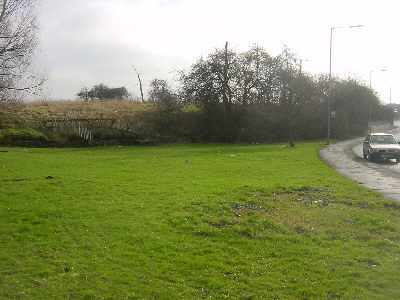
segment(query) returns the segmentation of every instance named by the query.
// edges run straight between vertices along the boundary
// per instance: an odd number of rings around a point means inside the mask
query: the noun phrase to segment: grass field
[[[316,153],[322,142],[304,142],[291,148],[283,145],[166,145],[151,147],[111,147],[43,149],[0,148],[0,298],[101,299],[187,299],[206,298],[277,299],[341,298],[346,299],[400,299],[400,204],[347,180],[320,161]]]

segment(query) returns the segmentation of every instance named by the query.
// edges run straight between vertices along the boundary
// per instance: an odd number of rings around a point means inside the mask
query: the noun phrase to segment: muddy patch
[[[318,189],[306,187],[302,187],[304,188],[293,188],[289,190],[298,193],[316,193],[329,192],[328,190],[324,189]]]
[[[212,225],[210,226],[216,227],[220,229],[221,229],[225,227],[234,225],[233,223],[227,222],[207,222],[207,224]]]
[[[21,178],[13,178],[11,179],[4,179],[1,181],[6,182],[11,182],[9,181],[13,182],[17,182],[28,181],[31,179]]]
[[[354,206],[366,209],[370,207],[368,203],[362,202],[355,202],[351,199],[347,200],[336,200],[334,196],[331,195],[332,191],[325,189],[318,189],[306,187],[301,188],[292,188],[284,191],[279,194],[290,194],[294,195],[294,200],[308,206],[317,206],[322,207],[340,205]]]
[[[380,265],[380,263],[374,260],[370,259],[357,259],[357,262],[361,263],[366,264],[369,266],[374,267],[379,267]]]
[[[294,200],[302,203],[309,206],[324,206],[340,204],[348,204],[343,201],[338,201],[334,199],[330,195],[331,191],[324,189],[311,188],[307,187],[303,187],[301,188],[292,188],[286,191],[287,194],[294,194]]]
[[[256,204],[232,204],[231,207],[236,210],[245,210],[245,209],[261,211],[266,211],[266,209],[264,207],[255,205]]]

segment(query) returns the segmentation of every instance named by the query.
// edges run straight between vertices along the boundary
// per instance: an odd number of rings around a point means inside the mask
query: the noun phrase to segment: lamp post
[[[391,99],[392,89],[390,85],[390,90],[389,101],[390,99],[389,108],[389,130],[393,129],[392,128],[392,103]]]
[[[327,145],[329,145],[330,141],[331,121],[331,108],[332,88],[331,76],[332,66],[332,39],[333,31],[334,29],[345,28],[353,28],[362,27],[365,25],[351,25],[353,26],[341,27],[331,27],[330,30],[330,47],[329,66],[329,81],[328,100],[328,124],[327,141]]]
[[[385,72],[388,70],[384,69],[380,69],[382,70],[373,70],[369,72],[369,87],[372,93],[372,73],[375,72]],[[372,116],[372,103],[373,99],[371,96],[371,99],[369,103],[369,130],[371,130]]]

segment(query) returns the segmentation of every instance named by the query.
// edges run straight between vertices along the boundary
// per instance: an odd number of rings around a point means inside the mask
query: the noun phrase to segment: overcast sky
[[[187,69],[201,56],[206,56],[218,48],[223,48],[226,42],[239,52],[247,50],[256,43],[272,55],[280,54],[285,44],[303,59],[303,70],[314,74],[329,73],[329,49],[330,27],[339,27],[333,33],[332,73],[342,77],[355,76],[369,83],[371,73],[372,85],[379,93],[383,102],[389,102],[389,91],[392,86],[392,101],[400,103],[400,16],[400,1],[394,0],[202,0],[42,0],[38,10],[40,24],[41,48],[36,60],[39,66],[48,76],[49,99],[74,99],[77,92],[84,86],[91,87],[99,82],[112,87],[124,86],[135,95],[139,95],[138,83],[132,64],[140,71],[146,92],[151,80],[155,78],[168,80],[172,85],[177,76],[177,70]],[[351,29],[346,27],[361,24],[365,26]]]

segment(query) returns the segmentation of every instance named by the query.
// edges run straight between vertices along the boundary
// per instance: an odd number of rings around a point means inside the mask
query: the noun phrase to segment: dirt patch
[[[333,199],[330,195],[330,191],[325,189],[319,189],[307,187],[303,187],[301,188],[292,188],[288,190],[281,192],[281,194],[293,194],[295,195],[294,199],[297,201],[310,206],[327,206],[331,204],[347,204],[343,201],[337,201]]]
[[[395,201],[391,202],[385,202],[384,205],[385,207],[395,209],[397,210],[400,209],[400,203],[398,202],[394,202]]]
[[[266,211],[266,209],[264,207],[258,206],[254,204],[232,204],[231,207],[236,210],[242,210],[246,209],[262,211]]]
[[[234,225],[233,223],[225,222],[220,223],[218,222],[208,222],[206,223],[214,227],[221,228],[219,229],[229,226]]]
[[[6,182],[9,181],[16,182],[27,181],[31,179],[21,178],[14,178],[12,179],[3,179],[2,181]]]
[[[369,208],[371,206],[367,203],[363,202],[355,202],[350,199],[348,201],[344,200],[337,200],[331,195],[332,191],[324,189],[317,189],[306,187],[302,188],[294,188],[281,192],[281,194],[295,194],[295,200],[309,206],[318,206],[325,207],[331,205],[342,205],[353,206],[365,209]]]
[[[372,267],[376,267],[380,266],[380,263],[370,259],[357,259],[357,262],[362,263],[364,263]]]
[[[299,193],[315,193],[328,192],[328,190],[324,189],[317,189],[306,187],[302,187],[304,188],[292,188],[291,191]]]

